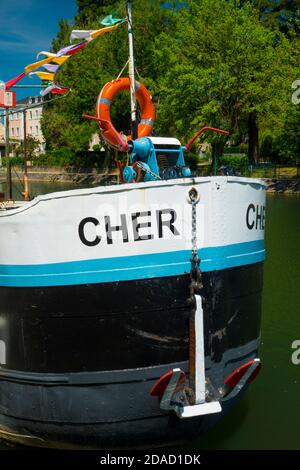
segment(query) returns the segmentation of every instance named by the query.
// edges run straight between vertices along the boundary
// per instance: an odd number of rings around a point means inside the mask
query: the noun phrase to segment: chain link
[[[190,280],[191,278],[190,287],[190,298],[189,300],[192,305],[195,305],[195,294],[199,294],[203,288],[202,277],[200,267],[200,258],[198,254],[197,233],[197,205],[200,198],[198,192],[196,188],[192,188],[189,192],[189,200],[191,204],[192,208],[192,239],[191,237],[192,244],[191,263]]]
[[[147,173],[153,177],[157,180],[161,180],[162,178],[158,175],[153,172],[148,168],[146,168],[143,164],[138,161],[135,163],[137,163],[136,166],[142,169]]]

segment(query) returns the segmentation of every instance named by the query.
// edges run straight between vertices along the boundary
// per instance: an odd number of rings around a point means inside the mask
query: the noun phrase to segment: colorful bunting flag
[[[71,32],[70,41],[71,42],[75,39],[85,39],[88,41],[90,41],[104,34],[113,30],[117,29],[121,23],[120,22],[114,25],[103,28],[102,28],[98,30],[74,30]]]
[[[46,55],[46,58],[38,61],[34,63],[27,65],[24,70],[27,75],[30,71],[38,70],[37,69],[49,63],[53,62],[59,65],[62,65],[65,61],[69,59],[70,56],[64,56],[56,57],[56,54],[55,54],[50,53],[43,51],[38,54],[38,56],[41,54]]]
[[[56,86],[58,87],[54,87],[51,91],[52,94],[62,94],[66,93],[70,91],[68,88],[64,88],[60,86]]]
[[[114,18],[113,15],[107,15],[101,22],[101,24],[105,26],[111,26],[121,22],[127,21],[125,19],[121,18]]]
[[[40,92],[40,95],[44,97],[45,96],[51,92],[53,94],[61,94],[69,92],[69,90],[67,87],[63,87],[58,84],[59,83],[53,82],[49,85],[49,86]]]
[[[39,77],[42,80],[46,80],[53,81],[54,79],[55,74],[46,72],[30,72],[28,75],[30,78],[35,75]]]
[[[47,64],[43,66],[43,70],[44,69],[49,72],[52,73],[56,73],[60,66],[59,65],[51,64]]]
[[[37,56],[37,61],[26,66],[22,74],[6,83],[6,90],[13,86],[16,82],[22,79],[27,74],[31,77],[35,75],[39,77],[42,80],[46,80],[51,82],[46,88],[41,91],[41,96],[45,96],[49,93],[56,94],[60,94],[68,92],[68,88],[60,85],[54,81],[55,75],[61,65],[68,60],[70,56],[82,49],[92,40],[118,28],[119,25],[126,21],[125,19],[117,18],[115,18],[113,13],[104,18],[101,23],[106,27],[96,30],[73,30],[71,34],[70,41],[71,42],[75,39],[80,39],[84,41],[64,47],[55,53],[44,51],[39,52]],[[42,67],[45,71],[35,71]],[[39,56],[45,56],[42,58]]]
[[[101,36],[107,32],[113,31],[119,27],[121,23],[119,23],[113,26],[109,26],[105,28],[100,29],[96,31],[93,31],[90,36],[91,36],[92,39],[94,39],[100,36]]]
[[[63,48],[59,51],[57,52],[56,57],[60,57],[66,55],[70,55],[74,54],[86,46],[89,43],[86,41],[79,43],[73,45],[67,46]]]
[[[70,41],[71,42],[73,42],[74,39],[83,39],[90,40],[90,35],[91,33],[97,31],[95,30],[74,30],[71,32]]]

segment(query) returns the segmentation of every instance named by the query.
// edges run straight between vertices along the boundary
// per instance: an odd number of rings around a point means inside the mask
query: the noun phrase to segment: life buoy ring
[[[115,128],[112,123],[110,113],[110,107],[116,94],[125,90],[130,90],[130,80],[126,77],[122,77],[106,84],[100,92],[97,102],[96,113],[103,138],[111,145],[118,148],[121,151],[128,151],[128,146],[127,142],[132,136],[126,136],[126,142],[120,133]],[[138,138],[148,136],[152,131],[155,119],[155,108],[150,94],[146,88],[142,83],[136,81],[135,84],[136,97],[141,110],[141,120],[138,129]]]

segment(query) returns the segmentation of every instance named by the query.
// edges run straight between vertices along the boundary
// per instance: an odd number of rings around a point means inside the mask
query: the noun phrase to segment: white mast
[[[129,49],[129,70],[130,86],[131,108],[131,127],[132,139],[136,139],[138,136],[137,109],[136,97],[135,88],[135,77],[134,54],[134,42],[132,26],[132,9],[131,0],[127,0],[127,13],[128,27]]]

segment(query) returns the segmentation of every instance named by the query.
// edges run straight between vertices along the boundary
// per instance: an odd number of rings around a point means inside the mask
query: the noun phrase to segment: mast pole
[[[5,152],[6,162],[7,172],[6,176],[7,186],[7,196],[9,200],[12,200],[12,181],[11,168],[11,164],[9,156],[9,140],[10,142],[9,135],[9,112],[7,107],[5,110]]]
[[[128,28],[129,48],[129,70],[130,86],[131,108],[131,131],[132,139],[134,140],[138,138],[138,131],[137,112],[137,108],[135,86],[135,77],[134,54],[134,41],[132,25],[132,0],[127,0],[127,7],[126,5],[127,11]]]
[[[24,191],[22,194],[24,198],[25,201],[29,201],[28,179],[28,175],[27,156],[27,130],[26,113],[26,109],[24,109],[23,112],[23,129],[24,135],[23,144],[24,164],[24,175],[23,177]]]

